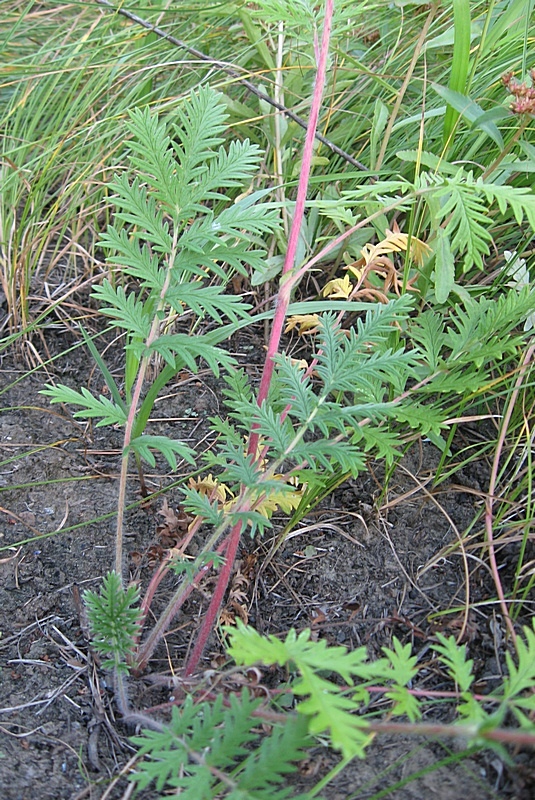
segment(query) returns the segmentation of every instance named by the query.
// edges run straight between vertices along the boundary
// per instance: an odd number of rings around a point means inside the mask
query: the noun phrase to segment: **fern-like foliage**
[[[109,264],[118,268],[129,283],[126,287],[121,280],[104,280],[93,292],[102,313],[125,334],[125,383],[128,398],[138,375],[142,382],[148,360],[158,358],[165,364],[164,379],[155,381],[159,388],[184,366],[195,373],[203,360],[217,376],[221,368],[229,370],[235,361],[218,345],[219,337],[197,331],[194,337],[178,329],[182,318],[214,320],[229,337],[234,326],[248,318],[249,306],[224,288],[232,272],[256,268],[266,254],[260,239],[278,226],[277,212],[261,201],[265,193],[257,192],[232,203],[230,192],[251,178],[258,165],[261,151],[247,140],[223,146],[226,114],[219,94],[203,86],[178,109],[175,123],[168,127],[147,109],[134,109],[127,124],[133,178],[126,174],[117,175],[109,184],[115,207],[114,221],[102,238],[101,245],[110,252]],[[86,388],[78,392],[64,386],[47,386],[45,393],[55,401],[78,406],[75,417],[98,420],[96,424],[125,425],[132,410],[103,396],[95,398]],[[161,452],[171,467],[176,469],[176,455],[192,463],[192,451],[184,444],[142,435],[157,394],[150,388],[138,410],[127,449],[154,466],[154,450]],[[119,387],[113,382],[109,387],[112,398],[122,397]],[[107,381],[114,381],[102,361],[102,371]]]
[[[288,498],[296,487],[277,478],[276,472],[301,472],[305,466],[321,474],[346,473],[356,475],[364,468],[367,451],[392,460],[398,453],[399,437],[384,424],[389,415],[394,419],[398,409],[402,420],[425,432],[440,425],[437,418],[391,401],[392,393],[401,393],[414,373],[414,359],[393,336],[394,326],[406,320],[412,307],[411,299],[406,296],[371,309],[352,331],[343,331],[334,314],[326,314],[319,321],[316,362],[313,377],[286,355],[276,356],[276,369],[268,399],[259,408],[243,372],[231,370],[227,378],[226,394],[230,420],[235,422],[213,420],[213,428],[219,435],[218,444],[204,457],[207,467],[220,470],[220,479],[243,504],[243,491],[248,499],[245,511],[239,504],[225,506],[228,523],[245,521],[252,533],[261,532],[270,524],[265,514],[257,513],[257,506],[274,508],[275,496],[280,507],[292,508],[297,504]],[[260,435],[265,454],[264,464],[259,464],[256,455],[244,453],[244,438],[252,429]],[[188,508],[198,510],[207,503],[204,497],[195,502],[195,490],[188,490],[186,501]]]
[[[221,479],[237,496],[241,487],[249,489],[251,530],[262,530],[269,523],[254,514],[254,505],[261,496],[269,502],[270,495],[281,494],[281,482],[272,480],[275,471],[297,476],[305,469],[322,476],[324,483],[337,474],[357,475],[364,467],[369,454],[391,462],[399,455],[399,446],[408,429],[430,437],[439,444],[447,413],[444,406],[457,403],[459,397],[480,390],[495,363],[518,349],[525,335],[514,331],[533,307],[535,296],[527,287],[521,291],[511,290],[493,301],[485,298],[470,300],[441,317],[432,309],[411,317],[412,302],[408,295],[372,308],[349,330],[345,330],[332,312],[317,317],[314,371],[285,355],[275,356],[276,366],[268,400],[258,407],[244,372],[231,370],[225,379],[229,420],[212,420],[213,429],[219,434],[218,444],[204,459],[211,470],[221,470]],[[254,457],[244,454],[244,439],[253,428],[261,438],[265,460],[261,468]],[[229,522],[238,520],[231,506],[226,507]],[[188,492],[187,502],[195,508],[194,492]],[[288,493],[297,489],[286,483]]]
[[[407,688],[418,678],[417,657],[412,654],[410,644],[404,645],[394,638],[393,649],[383,647],[384,657],[374,661],[368,660],[364,646],[351,652],[342,647],[328,645],[323,641],[312,641],[308,630],[298,634],[292,629],[283,642],[273,636],[263,636],[240,622],[229,632],[230,640],[229,653],[238,664],[249,666],[255,664],[289,666],[296,674],[287,689],[303,699],[297,706],[297,711],[308,716],[310,733],[328,734],[330,742],[348,758],[356,755],[363,757],[370,739],[366,715],[362,716],[362,708],[369,700],[367,689],[371,684],[382,686],[385,695],[393,702],[389,714],[404,716],[414,723],[422,716],[423,700]],[[473,682],[473,661],[468,659],[466,646],[457,644],[453,637],[438,636],[439,642],[433,649],[460,692],[455,704],[464,735],[476,746],[500,749],[500,743],[485,736],[502,724],[511,711],[523,729],[535,736],[535,725],[529,715],[535,708],[532,690],[535,680],[535,628],[524,628],[524,638],[518,639],[516,660],[506,653],[508,674],[501,689],[489,695],[487,703],[471,694],[470,688]]]
[[[212,703],[204,702],[197,705],[188,697],[180,710],[173,708],[172,722],[161,732],[146,731],[144,735],[133,740],[146,758],[140,764],[133,778],[140,789],[154,782],[157,791],[176,789],[180,796],[192,800],[211,800],[216,797],[231,800],[282,800],[289,797],[297,798],[290,788],[282,786],[287,775],[296,769],[295,763],[305,756],[304,748],[309,742],[305,718],[289,718],[284,725],[275,725],[270,736],[261,740],[259,723],[254,714],[261,702],[252,699],[246,689],[240,697],[230,696],[226,706],[221,695]]]
[[[352,685],[355,678],[368,681],[375,671],[367,662],[366,648],[361,647],[351,652],[342,647],[328,647],[324,641],[311,642],[309,630],[298,634],[292,629],[283,642],[273,636],[263,637],[251,628],[238,623],[237,628],[232,630],[229,653],[238,664],[249,665],[256,663],[285,666],[291,664],[296,668],[299,676],[292,684],[292,692],[303,698],[298,706],[298,710],[309,717],[310,730],[316,734],[328,731],[334,745],[348,758],[358,755],[363,756],[364,750],[370,740],[366,721],[352,713],[355,709],[355,704],[344,688],[323,676],[322,672],[337,673],[348,685]],[[380,659],[378,668],[387,669],[385,660]]]
[[[115,669],[119,671],[128,671],[126,661],[133,651],[135,638],[140,630],[140,609],[135,607],[139,599],[139,590],[134,586],[130,586],[125,590],[122,586],[120,577],[114,572],[110,572],[103,580],[100,594],[89,590],[84,592],[84,598],[93,639],[92,643],[98,653],[107,657],[103,664],[104,669]]]
[[[148,463],[154,467],[156,462],[152,450],[157,450],[164,456],[172,470],[177,470],[177,463],[176,456],[193,465],[196,463],[195,454],[194,450],[179,440],[174,440],[164,436],[149,435],[145,435],[132,439],[130,443],[129,448]]]
[[[535,696],[532,689],[535,684],[535,620],[532,629],[526,626],[522,629],[524,636],[517,639],[516,652],[516,660],[512,657],[510,653],[506,653],[506,659],[508,675],[504,682],[503,690],[504,694],[504,703],[512,712],[522,729],[532,730],[535,710]]]
[[[372,208],[393,204],[401,210],[410,208],[421,197],[426,204],[429,216],[428,223],[431,234],[429,244],[434,246],[438,261],[438,249],[446,247],[448,265],[453,269],[454,262],[461,264],[464,272],[474,266],[480,269],[484,269],[484,257],[488,255],[496,216],[511,213],[519,226],[526,221],[535,231],[535,198],[530,188],[512,186],[476,178],[473,172],[460,168],[450,174],[450,170],[444,169],[443,174],[439,172],[422,172],[414,183],[404,179],[381,181],[342,193],[343,200],[350,209],[363,200]],[[328,207],[319,200],[316,204],[321,211],[328,213]],[[441,276],[435,274],[436,285],[440,282]],[[435,267],[443,266],[441,258]]]
[[[84,386],[79,392],[61,384],[54,386],[47,384],[45,389],[39,393],[51,397],[51,403],[65,403],[82,407],[72,415],[76,418],[89,419],[94,418],[98,419],[96,426],[123,424],[126,422],[126,409],[104,396],[94,397]]]
[[[316,734],[328,732],[331,742],[347,758],[363,755],[370,740],[367,721],[356,713],[359,704],[367,700],[366,686],[373,681],[382,681],[388,687],[384,694],[393,702],[391,713],[415,720],[421,716],[419,700],[408,691],[407,687],[417,674],[416,659],[412,654],[410,645],[403,645],[394,638],[394,649],[383,648],[385,657],[372,662],[368,661],[366,648],[361,647],[351,652],[342,647],[329,646],[323,641],[311,642],[309,630],[297,635],[293,629],[282,642],[273,636],[263,637],[251,628],[238,624],[237,629],[232,632],[229,653],[240,664],[249,665],[259,662],[267,665],[276,664],[283,666],[292,664],[299,676],[291,683],[291,692],[304,699],[296,706],[299,712],[309,717],[310,732]],[[345,682],[345,686],[329,678],[334,672]]]
[[[484,297],[469,301],[463,306],[459,305],[449,315],[439,316],[431,310],[422,313],[410,323],[408,337],[413,340],[413,354],[421,364],[417,371],[419,375],[436,373],[436,377],[425,391],[453,392],[474,391],[481,386],[491,366],[507,356],[515,353],[525,338],[526,334],[516,331],[535,305],[535,293],[527,287],[519,291],[515,290],[509,291],[492,300]]]
[[[415,186],[415,190],[423,190],[424,196],[428,195],[432,200],[429,207],[435,215],[435,223],[442,224],[448,234],[453,252],[463,257],[465,271],[474,266],[483,269],[483,257],[489,253],[489,244],[492,239],[490,229],[493,223],[493,217],[489,207],[495,201],[501,214],[506,213],[510,208],[519,226],[525,218],[530,226],[535,229],[535,196],[526,188],[486,182],[480,178],[475,178],[472,172],[460,168],[454,176],[444,176],[424,172]]]

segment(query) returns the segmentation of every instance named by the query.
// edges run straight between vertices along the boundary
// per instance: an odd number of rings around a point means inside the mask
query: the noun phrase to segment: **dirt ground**
[[[5,800],[117,800],[129,797],[128,762],[136,754],[118,717],[106,676],[93,661],[80,615],[79,592],[95,587],[114,562],[114,515],[118,483],[120,431],[82,426],[65,411],[37,393],[47,379],[102,391],[102,381],[82,347],[29,374],[27,364],[7,353],[0,364],[0,557],[0,799]],[[422,489],[437,466],[439,454],[431,444],[413,445],[381,496],[384,477],[379,466],[371,463],[368,473],[343,485],[323,507],[310,515],[276,553],[270,553],[271,541],[246,543],[256,557],[255,575],[248,588],[248,621],[264,634],[311,627],[316,635],[351,648],[365,643],[373,656],[395,636],[412,644],[424,663],[433,631],[458,632],[461,615],[436,616],[438,611],[462,607],[467,593],[463,561],[457,552],[444,559],[441,552],[479,515],[481,499],[470,490],[487,490],[488,468],[483,461],[454,476],[455,485],[442,485],[436,494]],[[460,797],[529,799],[535,791],[535,767],[532,756],[518,752],[513,768],[490,752],[457,761],[458,744],[391,737],[375,741],[365,761],[352,763],[322,794],[329,800],[376,798],[456,800]],[[220,393],[213,377],[183,374],[158,404],[151,432],[180,434],[203,448],[210,444],[206,418],[220,411]],[[146,585],[162,542],[164,496],[141,506],[135,474],[129,484],[126,546],[132,575]],[[474,659],[479,692],[489,691],[501,670],[500,622],[490,607],[471,613],[467,635],[470,657]],[[196,625],[210,591],[209,582],[189,604],[151,663],[150,674],[178,673],[185,658],[189,631]],[[336,762],[336,755],[318,745],[294,780],[303,792]],[[474,560],[470,581],[470,602],[479,602],[495,595],[489,576]],[[255,339],[230,344],[255,377],[263,343],[260,331]],[[147,477],[152,491],[169,487],[164,500],[173,508],[181,499],[175,484],[188,474],[168,476],[154,472]],[[142,709],[168,700],[170,696],[141,678],[135,686],[135,704]],[[45,344],[52,356],[78,343],[75,335],[45,330]],[[209,667],[222,651],[215,636],[206,651],[205,666]],[[108,364],[119,367],[120,351],[109,350]],[[158,602],[164,602],[171,585],[162,586]],[[33,344],[45,359],[44,344],[36,340]],[[147,791],[142,798],[156,798],[158,793]],[[466,438],[478,432],[466,429]]]

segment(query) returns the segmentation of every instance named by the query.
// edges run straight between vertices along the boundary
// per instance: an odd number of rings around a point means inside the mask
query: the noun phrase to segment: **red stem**
[[[278,351],[290,298],[291,289],[294,284],[290,274],[293,269],[303,220],[312,160],[315,137],[325,82],[333,9],[333,0],[326,0],[325,7],[323,33],[309,120],[306,134],[294,213],[271,332],[262,376],[257,398],[258,405],[262,404],[267,398],[274,367],[274,358]],[[221,570],[213,596],[185,669],[185,676],[191,675],[196,669],[207,641],[216,623],[218,613],[230,580],[241,536],[242,523],[238,522],[232,529],[229,538],[224,566]],[[258,435],[253,428],[249,438],[248,453],[257,459]],[[248,510],[245,506],[239,510]]]
[[[240,521],[234,525],[229,536],[224,565],[221,569],[211,601],[196,639],[194,647],[185,667],[184,674],[187,677],[195,672],[209,637],[215,627],[220,607],[230,580],[241,536],[242,523]]]
[[[212,561],[202,567],[188,586],[181,585],[158,620],[155,626],[145,640],[139,646],[136,656],[137,670],[142,672],[145,668],[155,648],[159,641],[166,632],[171,622],[193,590],[200,582],[203,577],[213,566]],[[219,554],[223,554],[228,546],[230,536],[224,539],[215,551]]]
[[[304,214],[313,155],[315,136],[324,89],[333,9],[333,0],[326,0],[323,32],[310,115],[305,141],[295,207],[282,274],[273,323],[257,399],[259,407],[266,399],[268,394],[274,367],[274,357],[278,352],[282,333],[290,299],[290,295],[294,282],[289,274],[294,266]],[[258,434],[253,431],[249,440],[248,452],[256,457],[258,444]]]

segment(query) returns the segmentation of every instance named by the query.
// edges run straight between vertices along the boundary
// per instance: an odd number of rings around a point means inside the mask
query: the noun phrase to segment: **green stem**
[[[482,175],[482,179],[485,180],[497,169],[504,159],[511,151],[530,122],[530,117],[527,114],[521,122],[517,130],[500,154],[490,166],[486,169]]]
[[[118,498],[118,507],[116,533],[115,564],[115,570],[122,580],[123,564],[123,542],[124,512],[126,504],[126,488],[128,472],[129,451],[132,440],[132,433],[135,425],[137,410],[139,403],[146,373],[151,355],[142,356],[138,371],[126,422],[124,435]],[[151,328],[145,343],[147,350],[157,340],[160,332],[160,320],[159,313],[165,305],[165,297],[170,284],[172,266],[175,260],[179,231],[175,229],[173,233],[173,239],[171,251],[168,257],[168,268],[160,294],[159,302],[152,321]]]

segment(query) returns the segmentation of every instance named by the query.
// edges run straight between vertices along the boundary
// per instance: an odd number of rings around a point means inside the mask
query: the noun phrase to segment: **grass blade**
[[[453,0],[454,22],[454,44],[452,66],[449,84],[450,89],[462,94],[465,92],[469,66],[471,21],[469,0]],[[443,142],[446,148],[450,146],[455,126],[460,113],[448,104],[444,121]]]

